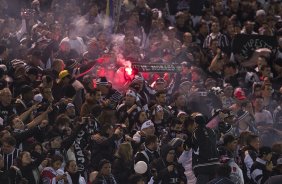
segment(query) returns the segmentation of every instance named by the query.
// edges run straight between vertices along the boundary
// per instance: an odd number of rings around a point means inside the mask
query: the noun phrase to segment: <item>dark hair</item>
[[[230,62],[226,63],[224,66],[224,68],[227,68],[232,67],[234,69],[238,68],[237,67],[236,63]]]
[[[148,145],[155,142],[158,138],[156,135],[147,135],[145,139],[145,146],[149,146]]]
[[[173,101],[176,101],[178,98],[179,97],[183,95],[184,94],[178,91],[174,93],[173,96]]]
[[[128,183],[132,184],[136,184],[140,181],[145,181],[142,175],[138,174],[133,174],[135,175],[131,175],[128,180]]]
[[[253,134],[249,134],[251,135],[247,136],[246,141],[247,145],[250,145],[251,142],[260,137],[258,136]]]
[[[12,136],[6,136],[8,137],[4,137],[1,141],[2,144],[6,143],[11,146],[16,146],[16,139]]]
[[[52,156],[51,161],[51,165],[55,163],[56,161],[60,161],[63,162],[63,157],[60,155],[59,155],[56,154]]]
[[[105,159],[102,159],[99,163],[98,170],[100,171],[105,164],[111,164],[109,160]]]
[[[232,135],[228,134],[224,136],[223,141],[224,146],[225,146],[230,143],[231,143],[235,140],[237,139]]]
[[[157,97],[158,97],[163,94],[167,94],[168,93],[164,90],[160,90],[162,91],[157,91],[155,95]]]
[[[97,89],[92,89],[87,91],[87,93],[88,93],[92,96],[98,94],[96,93],[101,91],[100,90],[96,88]]]

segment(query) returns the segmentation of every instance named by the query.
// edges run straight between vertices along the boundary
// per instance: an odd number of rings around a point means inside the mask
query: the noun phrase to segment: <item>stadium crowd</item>
[[[20,0],[0,0],[0,184],[9,184],[141,184],[282,184],[282,2],[277,0]]]

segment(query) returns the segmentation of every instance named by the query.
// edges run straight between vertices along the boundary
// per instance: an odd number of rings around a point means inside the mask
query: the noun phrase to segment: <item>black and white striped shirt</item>
[[[11,153],[8,154],[4,153],[0,153],[3,155],[4,163],[4,168],[5,170],[9,170],[11,166],[16,165],[16,161],[21,151],[19,149],[15,148]]]

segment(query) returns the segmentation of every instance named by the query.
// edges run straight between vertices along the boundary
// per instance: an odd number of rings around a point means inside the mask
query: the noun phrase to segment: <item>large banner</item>
[[[155,63],[150,63],[146,64],[140,63],[132,63],[132,65],[131,67],[136,69],[140,72],[168,72],[170,73],[179,72],[183,69],[181,69],[181,64],[173,64]]]
[[[253,35],[241,34],[237,34],[233,40],[232,46],[232,50],[234,54],[238,54],[247,59],[248,58],[250,58],[255,50],[261,48],[267,48],[271,50],[277,49],[276,48],[278,44],[275,36]]]

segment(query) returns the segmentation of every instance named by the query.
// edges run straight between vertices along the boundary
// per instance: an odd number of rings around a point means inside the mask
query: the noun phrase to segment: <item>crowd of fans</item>
[[[275,184],[282,183],[282,141],[282,96],[282,4],[279,0],[35,0],[0,0],[0,179],[0,183],[7,184],[19,183],[42,184],[141,184],[145,183],[156,184],[254,184]],[[234,52],[232,44],[239,34],[275,39],[277,43],[274,48],[260,48],[263,44],[257,44],[246,57]],[[146,71],[134,66],[139,64],[150,66],[177,66],[174,71]]]

